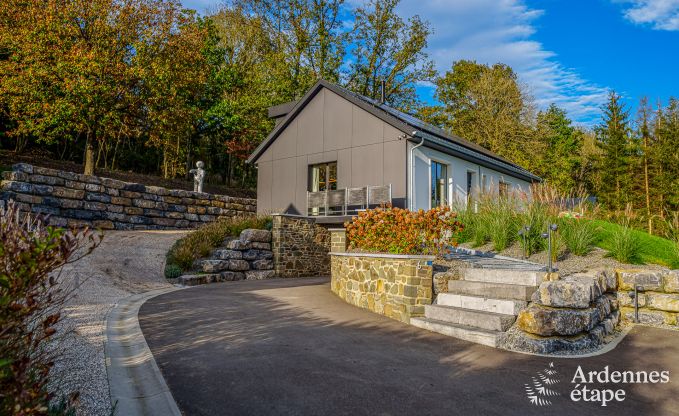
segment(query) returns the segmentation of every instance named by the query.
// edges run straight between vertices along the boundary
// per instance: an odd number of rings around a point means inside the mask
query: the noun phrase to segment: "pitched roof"
[[[424,138],[425,146],[435,148],[441,151],[528,181],[541,181],[539,177],[483,147],[455,135],[451,134],[440,128],[372,99],[356,93],[324,80],[319,80],[297,103],[287,103],[271,108],[276,116],[281,116],[289,110],[283,121],[278,124],[264,141],[256,148],[248,159],[248,163],[254,163],[298,114],[322,88],[326,88],[396,128],[409,136],[408,140],[419,142]]]

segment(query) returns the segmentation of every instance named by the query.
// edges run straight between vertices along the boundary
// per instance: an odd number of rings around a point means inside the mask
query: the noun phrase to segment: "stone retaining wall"
[[[403,322],[409,323],[411,317],[424,315],[424,306],[432,303],[432,266],[433,256],[407,256],[349,253],[331,253],[331,288],[334,293],[350,304],[361,307]]]
[[[621,307],[623,320],[634,322],[634,301],[633,295],[635,283],[642,290],[638,292],[639,318],[640,323],[655,325],[664,325],[675,326],[679,325],[679,270],[667,270],[653,271],[637,269],[638,270],[617,270],[618,282],[618,297]]]
[[[328,255],[330,251],[330,232],[325,228],[315,223],[315,219],[281,214],[274,214],[272,222],[272,247],[276,276],[281,277],[294,277],[327,276],[330,272],[330,259]]]
[[[0,185],[0,200],[15,200],[23,211],[36,213],[51,214],[50,223],[59,226],[92,226],[97,228],[126,230],[137,229],[174,229],[193,228],[223,216],[254,215],[256,211],[256,200],[180,190],[169,190],[165,188],[125,182],[117,180],[34,166],[27,164],[15,164],[11,171],[3,172],[3,180]]]

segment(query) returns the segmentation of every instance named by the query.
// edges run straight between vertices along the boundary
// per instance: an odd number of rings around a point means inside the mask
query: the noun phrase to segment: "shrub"
[[[459,232],[463,229],[463,225],[457,220],[457,214],[448,207],[440,207],[425,211],[421,210],[415,212],[398,208],[387,207],[367,210],[361,213],[349,223],[345,224],[350,247],[368,251],[398,254],[413,254],[434,253],[449,245],[456,245]]]
[[[550,222],[549,207],[545,204],[538,201],[533,201],[528,203],[524,210],[519,214],[518,218],[519,228],[524,230],[524,235],[518,238],[520,244],[522,248],[528,256],[547,249],[547,240],[542,237],[542,233],[547,231],[547,227]],[[527,231],[524,227],[528,227]]]
[[[172,279],[177,278],[181,276],[183,271],[182,268],[175,264],[167,264],[164,271],[164,274],[167,279]]]
[[[486,230],[495,251],[502,251],[509,247],[516,237],[517,233],[516,207],[514,205],[512,200],[507,198],[500,198],[494,200],[486,205],[483,209],[485,211],[479,218],[485,223],[483,226]]]
[[[195,260],[208,256],[214,248],[219,247],[228,236],[238,236],[244,229],[271,229],[271,216],[248,216],[246,217],[236,217],[222,218],[216,221],[204,225],[177,241],[169,251],[167,257],[167,264],[173,264],[178,266],[184,271],[190,270],[193,266]]]
[[[0,208],[0,414],[20,414],[25,415],[46,414],[53,395],[47,392],[47,385],[53,358],[53,350],[45,347],[55,333],[65,295],[59,287],[59,279],[52,272],[64,265],[75,261],[91,252],[99,242],[89,230],[66,230],[46,225],[44,219],[21,214],[14,203],[9,202],[7,208]]]
[[[559,231],[560,235],[567,249],[573,254],[579,256],[585,256],[591,251],[597,238],[595,225],[590,221],[583,219],[561,218]]]
[[[611,246],[608,255],[623,263],[639,263],[642,249],[641,243],[639,239],[635,234],[633,229],[628,226],[622,226],[613,231],[610,242]]]

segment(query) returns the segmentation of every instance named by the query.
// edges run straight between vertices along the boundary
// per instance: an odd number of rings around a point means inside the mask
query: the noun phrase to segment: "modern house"
[[[269,116],[276,120],[276,126],[268,137],[255,150],[248,160],[258,167],[258,211],[314,216],[340,221],[358,209],[389,202],[396,206],[412,209],[425,209],[458,201],[470,201],[481,192],[504,194],[511,192],[529,192],[529,185],[541,178],[484,148],[374,100],[349,91],[321,79],[300,100],[269,108]]]

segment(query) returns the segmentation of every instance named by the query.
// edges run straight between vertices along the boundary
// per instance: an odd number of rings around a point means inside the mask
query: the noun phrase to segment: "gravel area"
[[[64,268],[61,278],[65,284],[77,287],[70,296],[63,311],[59,338],[52,344],[61,351],[52,370],[53,382],[52,388],[58,397],[67,395],[78,390],[80,394],[77,415],[111,415],[111,406],[104,357],[105,318],[110,308],[121,299],[130,295],[169,286],[163,275],[166,252],[177,239],[184,235],[185,231],[112,231],[106,233],[102,242],[90,255]]]
[[[578,256],[568,253],[559,257],[555,265],[561,276],[582,272],[593,269],[602,268],[642,268],[652,270],[657,270],[666,269],[666,267],[651,264],[645,265],[636,265],[620,263],[613,258],[605,256],[608,251],[595,247],[587,256]],[[522,251],[519,243],[514,243],[513,245],[498,254],[519,259],[522,259]],[[543,264],[547,264],[547,251],[534,254],[527,258],[528,261]],[[466,243],[459,246],[487,252],[493,252],[491,243],[478,247],[472,247],[470,243]]]

